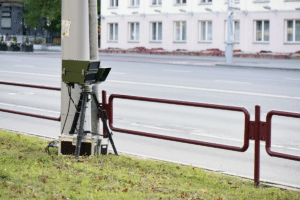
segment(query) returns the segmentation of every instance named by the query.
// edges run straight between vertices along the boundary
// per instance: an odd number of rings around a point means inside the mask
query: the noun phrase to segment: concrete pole
[[[88,0],[62,0],[62,52],[61,56],[62,60],[90,60],[89,35],[89,31]],[[65,122],[68,109],[69,100],[68,89],[65,83],[61,82],[61,132]],[[71,128],[76,109],[71,101],[70,109],[66,123],[63,133],[68,134]],[[75,103],[78,104],[79,97],[81,92],[80,88],[76,85],[74,89],[71,90],[71,95]]]
[[[98,21],[97,4],[97,0],[89,0],[89,33],[90,41],[89,39],[90,49],[90,60],[99,60],[98,43]],[[96,105],[93,102],[91,105],[91,132],[93,133],[100,134],[100,126],[98,113]],[[93,86],[92,90],[93,92],[96,96],[99,101],[99,93],[98,84]]]
[[[227,34],[226,43],[225,52],[226,64],[232,64],[233,52],[234,39],[233,28],[233,20],[234,8],[233,10],[234,4],[234,0],[227,0],[228,5],[228,9],[227,14],[228,12],[227,23]]]

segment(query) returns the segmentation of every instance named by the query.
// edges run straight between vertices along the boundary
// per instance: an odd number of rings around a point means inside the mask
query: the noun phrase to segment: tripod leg
[[[88,99],[88,95],[87,93],[83,93],[82,96],[83,96],[82,101],[81,111],[80,114],[81,114],[80,119],[79,129],[77,137],[76,147],[75,152],[75,158],[78,159],[80,155],[81,142],[84,132],[83,128],[84,126],[85,113],[86,109],[86,104]]]
[[[92,96],[93,94],[94,103],[96,104],[98,111],[99,114],[104,127],[107,133],[108,137],[110,141],[115,154],[118,155],[118,153],[114,144],[112,137],[112,135],[108,128],[107,123],[103,114],[103,111],[100,106],[97,98],[95,94],[93,92]]]
[[[76,126],[78,122],[80,112],[82,105],[83,98],[83,94],[81,94],[80,97],[76,110],[76,111],[73,121],[72,126],[70,130],[69,134],[74,134],[75,132]]]

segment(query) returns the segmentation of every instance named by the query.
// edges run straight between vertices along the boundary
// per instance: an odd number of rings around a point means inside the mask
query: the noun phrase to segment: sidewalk
[[[120,54],[112,53],[99,53],[100,60],[115,61],[140,62],[160,63],[165,64],[189,65],[198,66],[203,66],[226,67],[251,68],[275,69],[286,70],[300,70],[300,60],[294,59],[277,59],[255,58],[247,58],[233,57],[233,64],[226,64],[225,57],[209,56],[187,56],[183,55],[179,56],[169,55],[162,55],[140,54],[128,54],[124,53]]]
[[[210,54],[206,56],[188,55],[183,55],[190,52],[178,52],[182,55],[166,55],[153,54],[142,52],[138,52],[134,51],[130,53],[127,53],[131,51],[111,51],[107,53],[103,52],[103,50],[99,49],[99,56],[100,60],[113,61],[117,61],[124,62],[122,61],[133,62],[142,62],[162,64],[172,64],[186,66],[184,65],[201,66],[224,67],[253,68],[269,69],[286,70],[300,70],[300,59],[284,59],[264,58],[259,58],[233,57],[233,64],[227,64],[224,56],[217,53],[215,57]],[[35,46],[35,50],[33,53],[25,52],[16,52],[0,51],[0,54],[4,53],[7,54],[50,54],[59,56],[61,53],[61,46],[48,46],[47,48],[43,48],[39,46]],[[293,54],[293,57],[300,58],[300,54]],[[253,55],[261,55],[259,54],[250,54]],[[265,57],[263,53],[261,57]],[[266,54],[266,56],[270,56],[270,54]],[[174,54],[178,54],[175,51]]]

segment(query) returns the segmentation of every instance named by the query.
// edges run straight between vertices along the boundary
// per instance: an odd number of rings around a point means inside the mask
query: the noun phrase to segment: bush
[[[56,45],[61,45],[61,38],[54,38],[53,40],[53,44]]]
[[[17,38],[16,35],[13,39],[14,42],[17,42]]]
[[[34,44],[39,44],[41,43],[37,40],[34,40]]]

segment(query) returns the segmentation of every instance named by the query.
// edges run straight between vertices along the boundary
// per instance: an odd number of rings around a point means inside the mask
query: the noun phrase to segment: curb
[[[250,177],[240,175],[236,174],[209,168],[206,168],[202,166],[196,165],[192,165],[187,163],[177,162],[179,161],[167,160],[158,158],[144,155],[129,153],[131,152],[117,151],[122,155],[133,157],[140,159],[147,159],[156,161],[167,162],[178,164],[185,166],[191,166],[203,169],[203,170],[215,173],[217,173],[236,177],[254,182],[254,179]],[[277,182],[273,182],[266,180],[261,179],[261,184],[273,187],[281,188],[282,189],[289,190],[300,191],[300,186],[291,184],[292,185],[289,185],[285,183]],[[28,136],[37,137],[48,141],[57,140],[57,138],[42,135],[31,133],[18,131],[7,129],[0,127],[0,130],[16,133],[20,133],[20,134]],[[110,154],[114,154],[110,147],[109,152]]]

